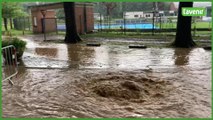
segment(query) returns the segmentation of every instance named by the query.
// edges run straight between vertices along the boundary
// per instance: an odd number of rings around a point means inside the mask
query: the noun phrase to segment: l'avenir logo
[[[205,16],[206,14],[206,10],[207,9],[203,8],[198,7],[200,8],[196,7],[183,7],[182,10],[182,15],[185,16]]]

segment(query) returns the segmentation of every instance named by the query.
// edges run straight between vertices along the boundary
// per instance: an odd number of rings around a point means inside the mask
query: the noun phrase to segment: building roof
[[[193,5],[193,7],[206,7],[211,6],[211,2],[194,2]],[[176,8],[178,8],[179,2],[173,2]]]

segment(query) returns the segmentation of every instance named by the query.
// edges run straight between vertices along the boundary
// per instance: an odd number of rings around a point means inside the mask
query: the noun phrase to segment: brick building
[[[31,12],[33,29],[33,33],[42,33],[44,29],[43,23],[44,19],[44,18],[41,11],[45,11],[45,32],[52,32],[56,31],[57,27],[57,21],[56,14],[54,10],[55,9],[63,8],[63,3],[49,3],[51,4],[38,5],[34,6],[30,6]],[[87,33],[92,31],[94,29],[94,25],[93,8],[93,4],[91,3],[86,3],[80,2],[82,3],[75,3],[76,20],[77,30],[79,34]]]

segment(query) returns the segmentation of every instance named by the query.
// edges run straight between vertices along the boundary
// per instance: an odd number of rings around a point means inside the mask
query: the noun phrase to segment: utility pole
[[[152,23],[152,34],[154,37],[154,28],[155,22],[154,24],[155,20],[154,18],[155,16],[155,2],[153,2],[153,10]]]
[[[158,11],[158,3],[157,2],[153,2],[153,15],[152,20],[153,24],[152,29],[152,35],[154,35],[154,31],[155,27],[154,29],[155,25],[155,20],[156,14]],[[157,15],[157,17],[158,17],[158,16]]]
[[[126,10],[125,12],[126,7],[126,3],[124,1],[123,4],[123,16],[124,22],[123,20],[124,26],[123,30],[124,28],[124,34],[126,34]]]
[[[123,15],[124,19],[124,34],[126,34],[126,12],[122,13],[125,15]]]
[[[99,13],[100,19],[100,29],[102,32],[102,18],[101,13]]]

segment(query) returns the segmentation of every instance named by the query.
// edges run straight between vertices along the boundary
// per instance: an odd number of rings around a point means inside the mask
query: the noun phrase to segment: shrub
[[[13,45],[16,49],[17,53],[17,57],[19,60],[22,56],[26,47],[26,42],[16,37],[8,37],[10,38],[6,38],[6,39],[2,41],[2,47],[5,47],[9,45]]]

